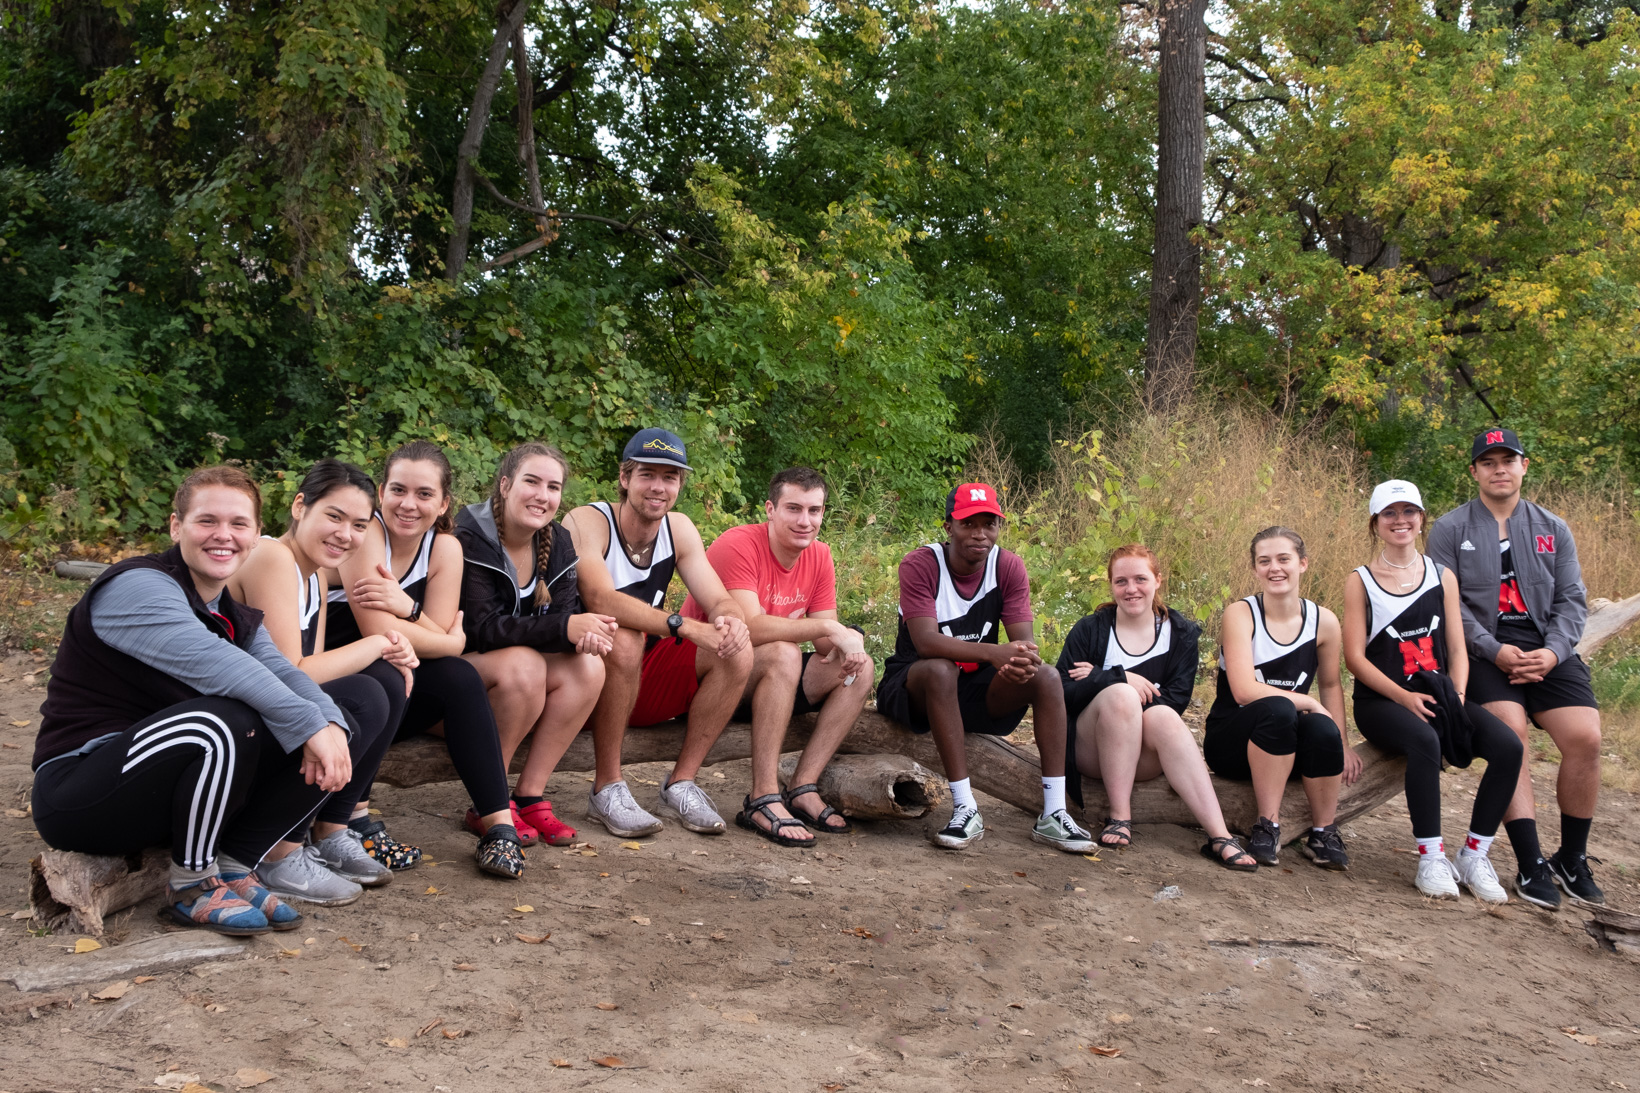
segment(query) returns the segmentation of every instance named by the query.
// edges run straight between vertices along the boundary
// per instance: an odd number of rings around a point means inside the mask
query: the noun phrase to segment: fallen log
[[[1041,808],[1040,766],[1036,751],[1015,746],[998,737],[971,735],[966,740],[969,771],[974,788],[1035,815]],[[869,709],[863,712],[840,749],[845,754],[889,754],[905,756],[935,772],[944,771],[931,735],[915,733]],[[1404,759],[1387,756],[1365,743],[1355,748],[1363,760],[1363,776],[1352,786],[1342,787],[1337,821],[1351,820],[1403,792]],[[412,786],[456,778],[442,739],[419,737],[390,747],[377,779],[394,786]],[[1194,825],[1197,821],[1163,777],[1135,785],[1132,801],[1134,822]],[[685,727],[677,722],[628,731],[622,755],[625,763],[670,762],[680,751]],[[1233,828],[1245,830],[1258,818],[1251,784],[1213,778],[1225,819]],[[711,749],[707,765],[750,757],[750,726],[732,723]],[[1282,806],[1283,825],[1302,832],[1310,826],[1309,808],[1299,782],[1289,784]],[[580,733],[559,765],[560,771],[594,770],[590,733]],[[1108,813],[1108,801],[1098,780],[1084,781],[1085,816],[1097,820]],[[785,750],[800,750],[813,728],[814,714],[793,717],[785,742]],[[514,758],[513,771],[522,769],[526,744]]]
[[[889,754],[837,755],[825,768],[817,783],[820,795],[847,817],[869,819],[914,819],[925,815],[932,805],[945,798],[945,779],[912,760]],[[779,776],[784,787],[789,788],[798,760],[796,753],[782,759]]]
[[[1617,602],[1598,598],[1590,601],[1583,636],[1575,648],[1578,653],[1585,661],[1604,644],[1619,634],[1640,617],[1640,593]]]
[[[49,849],[31,859],[30,898],[34,926],[102,936],[106,917],[160,892],[167,881],[170,857],[167,850],[152,849],[130,857],[97,856]]]
[[[1603,907],[1593,909],[1593,918],[1585,923],[1585,929],[1606,952],[1621,952],[1640,958],[1640,915]]]

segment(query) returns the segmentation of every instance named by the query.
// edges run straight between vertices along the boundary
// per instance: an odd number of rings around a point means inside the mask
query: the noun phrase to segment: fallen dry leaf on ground
[[[635,915],[631,917],[631,921],[636,924],[643,926],[647,926],[651,924],[651,920],[648,916]]]
[[[603,1011],[614,1011],[619,1008],[618,1004],[610,1002],[597,1002],[593,1008]]]
[[[139,985],[154,981],[158,978],[155,976],[135,976],[132,982],[136,985]]]
[[[849,929],[845,929],[840,932],[865,939],[870,939],[875,937],[874,932],[860,926]]]
[[[1017,877],[1023,878],[1027,876],[1027,873],[1024,871],[1014,871],[1014,875]]]
[[[301,954],[301,948],[292,948],[286,949],[282,948],[278,951],[280,956],[285,957],[295,957]]]
[[[440,890],[435,886],[430,886],[425,890],[424,894],[434,895],[439,894]]]
[[[204,1011],[214,1013],[224,1013],[228,1011],[228,1007],[219,1003],[212,1002],[205,1005]]]
[[[1009,1008],[1018,1009],[1022,1010],[1025,1008],[1024,1004],[1016,1002],[1008,1003]]]
[[[598,851],[591,849],[579,850],[579,855],[587,857],[598,857]]]
[[[472,972],[477,970],[477,966],[470,963],[463,962],[453,965],[454,970],[465,972]]]
[[[132,985],[131,981],[121,980],[92,995],[93,1000],[104,1001],[112,1001],[120,999],[131,989]]]
[[[812,883],[806,877],[799,875],[790,878],[789,883],[797,885],[808,885]]]
[[[437,1018],[422,1026],[416,1033],[416,1037],[420,1038],[438,1027],[444,1023],[444,1018]]]
[[[1123,1050],[1117,1047],[1099,1046],[1090,1045],[1087,1049],[1090,1053],[1103,1057],[1112,1058],[1120,1056]]]
[[[391,1048],[408,1048],[408,1041],[402,1038],[390,1037],[388,1038],[383,1038],[380,1042],[384,1045]]]
[[[198,1083],[201,1075],[177,1071],[170,1071],[156,1077],[153,1082],[154,1085],[162,1088],[180,1090],[186,1085]]]
[[[440,1032],[444,1039],[449,1040],[453,1040],[463,1038],[468,1035],[468,1030],[463,1029],[459,1030],[446,1028]]]
[[[1599,1043],[1598,1038],[1592,1035],[1582,1034],[1577,1027],[1563,1027],[1559,1030],[1569,1038],[1587,1046],[1594,1046]]]
[[[535,909],[532,905],[526,904],[521,904],[513,908],[514,912],[525,913],[533,913]]]
[[[619,1057],[613,1056],[606,1056],[602,1057],[589,1057],[589,1060],[600,1066],[608,1068],[620,1068],[627,1065],[624,1060]]]
[[[1124,1012],[1110,1013],[1106,1019],[1113,1024],[1127,1024],[1131,1023],[1133,1019],[1131,1015]]]
[[[554,1067],[565,1068],[573,1067],[572,1061],[562,1058],[554,1058],[549,1060]]]
[[[527,935],[523,933],[515,933],[515,937],[522,942],[533,945],[542,943],[552,935],[548,934],[537,936]]]
[[[275,1075],[259,1068],[243,1067],[236,1071],[234,1079],[239,1089],[247,1089],[267,1082],[273,1079]]]
[[[98,950],[103,947],[101,943],[89,938],[80,938],[75,941],[73,952],[77,954],[81,954]]]
[[[635,841],[621,843],[621,847],[628,850],[637,851],[643,849],[643,844]]]
[[[347,936],[339,936],[338,940],[343,943],[356,952],[362,952],[364,945],[352,942]]]
[[[30,724],[30,720],[13,720],[10,724],[14,727],[26,727]]]
[[[710,934],[710,939],[717,942],[727,941],[727,934],[720,932]]]

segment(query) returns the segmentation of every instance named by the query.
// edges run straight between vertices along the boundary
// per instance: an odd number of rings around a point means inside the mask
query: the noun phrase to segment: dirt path
[[[1324,874],[1289,849],[1282,867],[1247,876],[1222,871],[1196,855],[1199,835],[1179,828],[1140,828],[1135,849],[1096,862],[1031,845],[1024,813],[987,800],[988,836],[968,854],[936,852],[920,824],[879,825],[807,852],[782,851],[739,830],[711,839],[670,828],[635,851],[583,827],[597,855],[534,849],[527,878],[516,885],[477,875],[457,819],[465,805],[455,784],[379,793],[393,833],[422,845],[433,861],[347,908],[311,911],[301,931],[253,940],[254,959],[163,974],[110,1003],[75,998],[34,1016],[0,983],[0,1091],[150,1089],[169,1066],[230,1090],[240,1067],[273,1073],[268,1090],[488,1090],[558,1088],[714,1090],[1193,1089],[1640,1089],[1640,964],[1596,951],[1579,913],[1424,902],[1409,885],[1414,866],[1406,812],[1395,803],[1349,826],[1350,873]],[[26,809],[40,690],[18,681],[30,658],[0,662],[0,807]],[[1592,846],[1613,905],[1639,908],[1636,798],[1612,792],[1603,803]],[[0,911],[24,909],[27,860],[41,846],[28,817],[0,816]],[[0,967],[72,947],[73,937],[35,937],[10,917],[0,918]],[[726,813],[746,789],[746,764],[735,762],[702,778]],[[570,822],[581,820],[587,775],[562,774],[549,789]],[[109,943],[139,940],[163,930],[150,906],[118,919]],[[1465,776],[1448,797],[1457,834],[1474,783]],[[654,796],[658,769],[632,769],[641,801]],[[590,1058],[612,1056],[643,1069],[605,1069]],[[1179,885],[1179,899],[1153,898],[1166,885]],[[1499,872],[1513,863],[1500,839]]]

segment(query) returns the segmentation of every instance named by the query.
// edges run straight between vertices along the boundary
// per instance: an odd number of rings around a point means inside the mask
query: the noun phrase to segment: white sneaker
[[[662,821],[638,805],[625,781],[612,782],[590,795],[587,810],[588,818],[600,822],[614,835],[621,838],[634,838],[655,833],[663,829]]]
[[[726,825],[708,794],[692,780],[680,780],[663,787],[660,796],[660,810],[663,815],[676,818],[685,829],[703,834],[718,835],[725,833]]]
[[[1491,904],[1506,904],[1509,899],[1507,891],[1500,883],[1494,868],[1486,855],[1460,851],[1455,868],[1460,881],[1481,901]]]
[[[1456,882],[1460,875],[1450,859],[1443,854],[1432,854],[1420,858],[1415,884],[1419,891],[1426,896],[1439,899],[1457,899],[1460,894]]]

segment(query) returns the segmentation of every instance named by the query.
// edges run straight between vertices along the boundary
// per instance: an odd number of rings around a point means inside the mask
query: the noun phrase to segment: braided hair
[[[567,478],[568,466],[565,456],[553,446],[540,442],[526,442],[515,447],[505,454],[498,469],[490,500],[492,512],[499,536],[505,540],[505,500],[501,488],[503,481],[512,481],[521,465],[528,458],[543,456],[557,462]],[[534,533],[536,586],[533,604],[538,609],[550,602],[546,576],[553,546],[559,528],[555,521]]]

